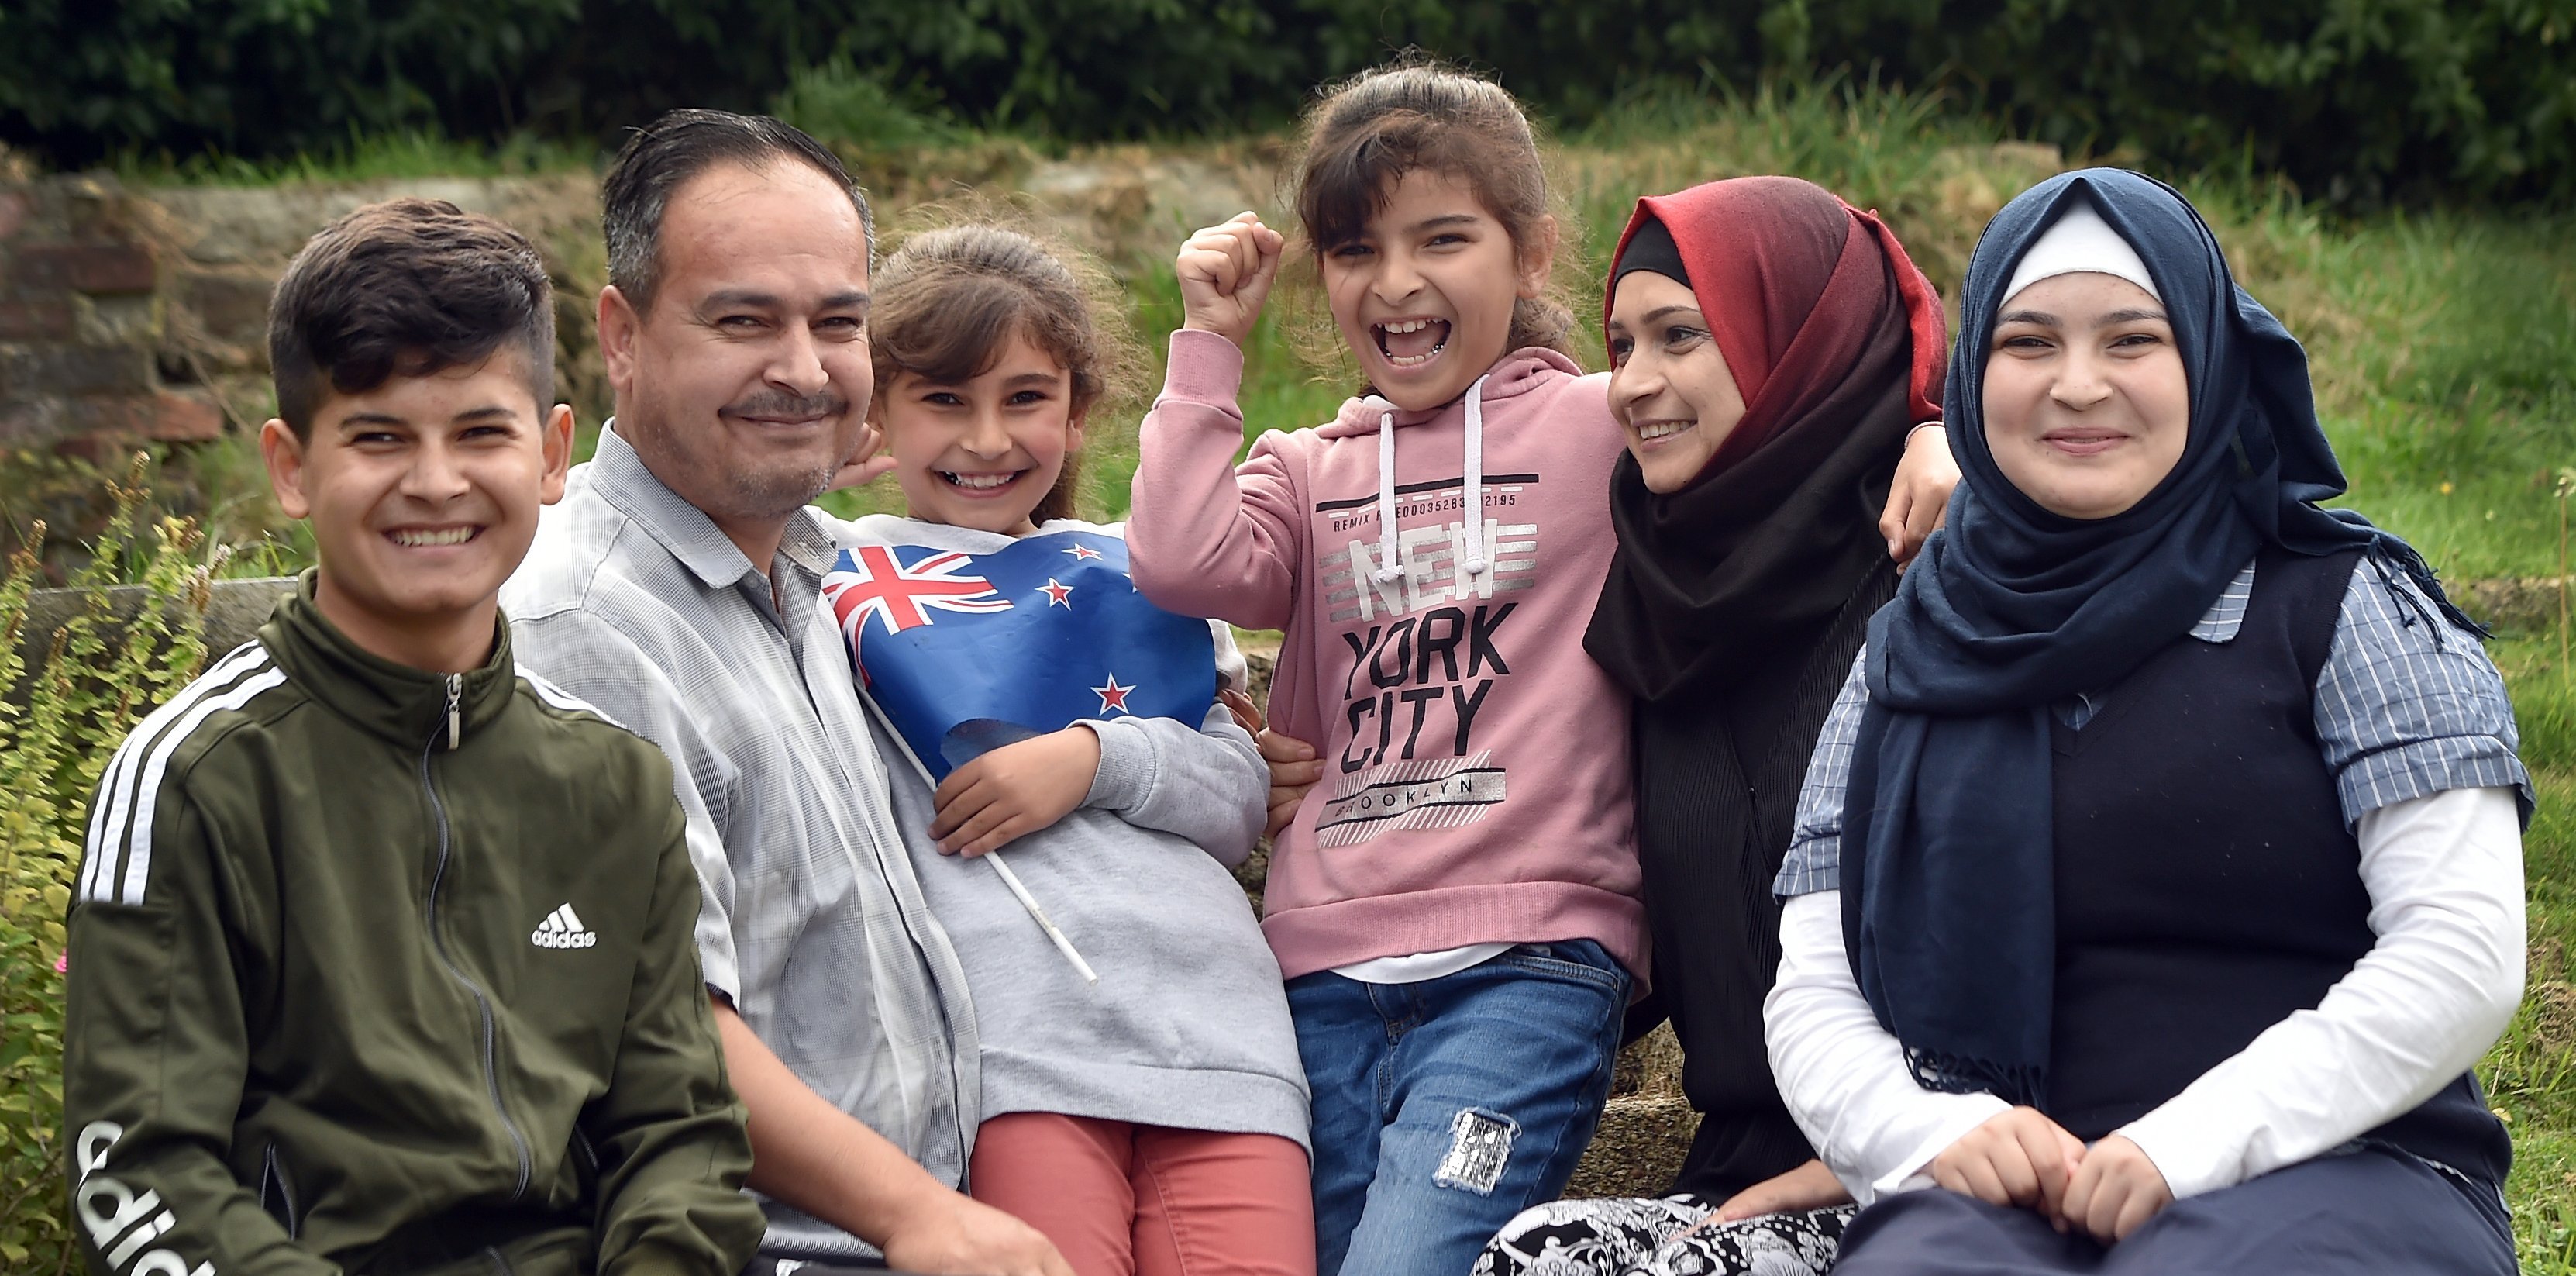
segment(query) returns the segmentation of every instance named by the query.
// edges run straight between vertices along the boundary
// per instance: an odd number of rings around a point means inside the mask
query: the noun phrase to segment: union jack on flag
[[[879,620],[887,636],[932,623],[931,609],[970,614],[1009,610],[1014,604],[998,595],[985,577],[959,574],[973,563],[971,554],[941,551],[906,566],[888,546],[866,545],[846,550],[821,590],[853,652],[859,651],[869,619]]]
[[[1084,530],[1035,534],[975,554],[932,546],[874,541],[846,545],[822,585],[863,687],[935,779],[987,749],[1083,721],[1123,717],[1168,717],[1198,726],[1209,712],[1216,692],[1213,638],[1207,622],[1161,611],[1137,591],[1129,574],[1126,545],[1116,534]]]

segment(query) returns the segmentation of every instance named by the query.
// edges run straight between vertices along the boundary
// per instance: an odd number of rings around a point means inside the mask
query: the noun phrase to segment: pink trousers
[[[1080,1276],[1314,1276],[1316,1268],[1309,1161],[1299,1144],[1280,1136],[1192,1131],[1046,1113],[1010,1113],[983,1122],[969,1166],[973,1198],[1016,1216],[1048,1237]]]

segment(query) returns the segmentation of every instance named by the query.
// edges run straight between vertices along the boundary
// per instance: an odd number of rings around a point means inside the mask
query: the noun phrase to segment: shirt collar
[[[604,498],[631,517],[709,588],[739,585],[747,577],[767,577],[699,508],[668,488],[643,462],[639,453],[618,434],[612,417],[601,430],[592,460],[591,484]],[[790,518],[781,545],[782,555],[819,576],[829,570],[832,541],[809,506]]]
[[[819,577],[831,571],[838,553],[838,543],[825,524],[823,512],[808,504],[791,517],[782,537],[780,553],[795,564]]]
[[[2190,631],[2190,636],[2207,643],[2222,644],[2232,641],[2240,631],[2249,601],[2256,570],[2255,562],[2249,560]]]

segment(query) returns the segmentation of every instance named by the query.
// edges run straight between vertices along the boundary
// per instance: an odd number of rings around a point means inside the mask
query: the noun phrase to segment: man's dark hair
[[[801,130],[774,118],[702,109],[672,109],[631,135],[611,164],[602,185],[603,223],[610,280],[640,315],[649,310],[660,281],[659,233],[672,195],[693,177],[722,162],[760,169],[781,162],[804,163],[822,174],[849,195],[873,254],[873,217],[865,195],[834,153]]]
[[[372,391],[396,376],[414,377],[480,363],[513,342],[524,356],[529,384],[541,414],[553,400],[554,319],[551,287],[542,259],[528,239],[495,219],[465,212],[448,201],[406,197],[360,207],[314,236],[294,258],[276,287],[270,313],[269,346],[279,413],[299,439],[310,439],[315,414],[330,394],[354,395]]]

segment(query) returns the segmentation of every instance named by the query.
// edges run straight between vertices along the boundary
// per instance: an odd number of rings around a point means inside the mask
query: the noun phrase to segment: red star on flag
[[[1102,558],[1100,552],[1085,545],[1078,543],[1064,551],[1080,560]]]
[[[1101,712],[1105,714],[1114,711],[1124,713],[1129,711],[1124,700],[1137,688],[1130,686],[1120,686],[1112,673],[1108,678],[1106,686],[1089,688],[1101,699]]]
[[[1053,578],[1049,578],[1048,583],[1040,591],[1048,596],[1050,606],[1065,606],[1069,609],[1068,598],[1074,587],[1063,585]]]

